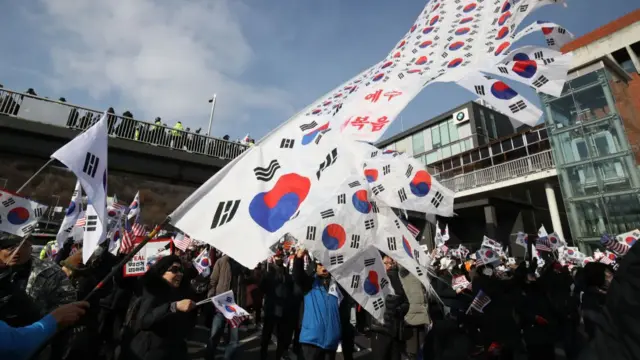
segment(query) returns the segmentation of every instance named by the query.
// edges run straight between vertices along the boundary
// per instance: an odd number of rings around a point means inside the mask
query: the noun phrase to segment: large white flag
[[[25,236],[33,232],[37,224],[38,219],[44,215],[48,207],[22,197],[16,194],[4,190],[0,190],[0,231],[5,232],[19,236]]]
[[[51,157],[57,159],[69,168],[77,177],[88,198],[88,203],[86,213],[86,221],[83,244],[83,261],[86,263],[101,241],[105,240],[106,230],[106,202],[108,137],[107,132],[107,117],[105,113],[99,121],[86,131],[75,138],[54,153]]]
[[[82,190],[81,185],[79,181],[77,181],[76,186],[73,193],[68,207],[66,213],[56,237],[57,243],[59,248],[62,249],[65,241],[70,237],[78,219],[82,211]]]

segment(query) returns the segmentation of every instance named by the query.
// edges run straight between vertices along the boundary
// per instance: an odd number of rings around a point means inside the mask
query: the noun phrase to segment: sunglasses
[[[167,271],[172,273],[175,274],[179,273],[183,273],[184,271],[182,267],[175,266],[171,266]]]

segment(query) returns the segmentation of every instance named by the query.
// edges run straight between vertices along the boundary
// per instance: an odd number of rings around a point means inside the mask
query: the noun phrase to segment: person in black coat
[[[375,359],[388,360],[399,360],[404,349],[404,317],[408,311],[410,305],[403,288],[399,275],[397,265],[390,257],[384,256],[383,261],[390,283],[395,291],[395,295],[387,295],[385,302],[384,325],[372,318],[371,332],[373,333],[371,343],[371,349]]]
[[[180,258],[174,255],[162,257],[153,265],[142,278],[143,286],[143,293],[136,316],[135,326],[136,334],[132,340],[129,349],[129,354],[123,358],[130,360],[175,360],[188,359],[187,346],[185,339],[195,326],[196,319],[195,304],[190,298],[189,284],[182,281],[184,271]]]

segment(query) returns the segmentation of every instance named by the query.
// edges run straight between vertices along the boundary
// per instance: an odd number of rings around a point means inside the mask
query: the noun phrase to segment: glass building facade
[[[637,228],[640,221],[640,178],[634,154],[626,135],[622,117],[630,116],[627,107],[629,99],[624,99],[626,92],[619,89],[627,84],[606,67],[604,61],[589,66],[589,72],[583,71],[565,84],[561,96],[556,98],[542,93],[541,98],[546,113],[545,120],[573,239],[585,250],[595,246],[603,233],[617,234]]]

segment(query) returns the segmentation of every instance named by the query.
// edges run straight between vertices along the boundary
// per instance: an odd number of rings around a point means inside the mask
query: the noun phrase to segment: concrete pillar
[[[485,230],[486,236],[492,239],[500,241],[497,238],[497,219],[496,214],[495,207],[491,205],[484,206],[485,222]]]
[[[554,189],[553,184],[547,182],[545,185],[545,191],[546,195],[551,219],[553,228],[553,231],[557,233],[560,237],[564,239],[564,233],[563,235],[562,225],[557,204],[555,193]]]
[[[626,46],[626,49],[629,55],[631,60],[635,67],[637,72],[640,73],[640,61],[630,46]]]

